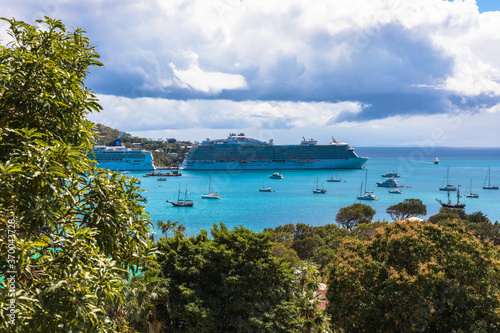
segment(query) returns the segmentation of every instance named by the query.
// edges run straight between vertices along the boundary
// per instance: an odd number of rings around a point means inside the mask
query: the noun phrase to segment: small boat
[[[268,187],[266,189],[265,184],[265,176],[263,176],[263,186],[260,190],[259,188],[259,192],[273,192],[272,188]]]
[[[211,192],[211,172],[210,174],[209,183],[209,187],[208,194],[202,194],[202,199],[219,199],[222,197],[216,192]]]
[[[399,178],[401,177],[398,172],[396,172],[392,171],[394,172],[390,172],[380,175],[383,177]]]
[[[130,174],[130,171],[123,171],[122,174]]]
[[[283,179],[284,177],[284,176],[278,173],[274,173],[268,177],[270,177],[270,179]]]
[[[160,177],[156,179],[159,181],[167,181],[167,178],[164,178]]]
[[[343,179],[339,179],[336,175],[336,178],[333,178],[333,176],[331,172],[330,173],[329,178],[327,178],[327,182],[341,182],[342,180]]]
[[[470,198],[479,198],[479,195],[474,193],[472,193],[472,180],[470,180],[470,183],[466,190],[466,192],[465,197]]]
[[[366,190],[367,178],[367,171],[366,169],[365,180],[364,195],[363,192],[363,182],[361,182],[360,195],[358,196],[357,197],[358,200],[369,200],[373,201],[374,200],[378,200],[378,198],[374,195],[373,191],[370,192]]]
[[[380,187],[389,187],[394,188],[403,187],[403,185],[399,184],[398,181],[393,178],[390,178],[382,182],[376,182],[377,186]]]
[[[139,196],[141,197],[137,198],[138,201],[143,202],[147,202],[148,199],[150,199],[145,197]]]
[[[440,162],[438,158],[439,157],[436,157],[433,162],[433,164],[439,164]]]
[[[312,192],[315,194],[325,194],[327,192],[326,189],[322,188],[319,188],[318,183],[318,178],[317,178],[315,186],[313,188]]]
[[[402,190],[397,189],[394,189],[387,191],[392,194],[402,194]]]
[[[449,167],[447,167],[447,175],[446,173],[442,186],[438,189],[441,191],[457,191],[457,188],[452,185],[449,184]],[[445,182],[448,185],[444,186]]]
[[[483,185],[483,189],[499,190],[499,186],[493,185],[490,184],[490,176],[491,174],[490,169],[489,167],[488,172]],[[486,185],[486,178],[488,181],[488,185]]]
[[[440,200],[436,198],[436,200],[443,206],[441,207],[454,208],[458,208],[462,209],[464,208],[466,204],[464,203],[460,203],[459,198],[460,200],[460,192],[458,188],[457,190],[457,203],[455,204],[451,203],[450,197],[450,193],[448,190],[448,201],[449,202],[445,203]]]
[[[191,207],[193,206],[193,202],[192,200],[188,200],[187,197],[188,192],[187,191],[187,185],[186,183],[186,187],[184,199],[181,199],[180,197],[181,193],[180,186],[179,184],[178,198],[176,202],[167,201],[165,202],[170,203],[175,207]]]

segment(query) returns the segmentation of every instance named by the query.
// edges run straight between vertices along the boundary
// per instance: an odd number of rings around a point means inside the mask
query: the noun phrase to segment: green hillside
[[[154,163],[156,167],[174,167],[180,164],[184,158],[192,144],[190,141],[178,141],[174,138],[161,139],[155,140],[148,138],[142,138],[126,133],[121,136],[122,142],[127,148],[138,148],[153,152]],[[95,124],[95,145],[105,145],[117,138],[122,131],[100,124]]]

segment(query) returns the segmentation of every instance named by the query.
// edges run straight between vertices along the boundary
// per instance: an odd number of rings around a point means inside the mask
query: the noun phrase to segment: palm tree
[[[178,222],[171,222],[173,221],[169,220],[166,222],[159,220],[158,219],[157,223],[158,227],[162,233],[163,234],[167,237],[168,237],[168,232],[171,231],[175,234],[179,234],[181,238],[182,238],[186,236],[186,228],[181,224],[177,221]]]
[[[137,276],[132,279],[124,290],[123,301],[123,305],[120,310],[124,313],[128,323],[138,332],[157,333],[161,332],[164,326],[157,318],[157,305],[160,301],[164,306],[168,295],[168,283],[166,279],[159,276],[158,272],[152,270],[141,276]],[[167,308],[168,311],[168,303]]]
[[[295,273],[297,274],[298,290],[296,297],[296,307],[299,314],[303,321],[302,331],[309,333],[326,333],[331,332],[329,320],[324,310],[320,307],[322,299],[320,295],[316,293],[320,287],[320,274],[315,264],[307,262],[301,262]]]

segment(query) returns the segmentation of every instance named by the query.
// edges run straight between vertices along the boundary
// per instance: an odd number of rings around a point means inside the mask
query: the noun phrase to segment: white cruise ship
[[[307,169],[358,169],[363,167],[368,158],[358,156],[349,144],[332,139],[332,142],[325,144],[318,144],[313,138],[305,139],[298,145],[274,145],[272,141],[266,142],[257,140],[246,136],[242,133],[237,135],[233,133],[226,139],[212,140],[208,138],[200,144],[193,147],[183,162],[183,168],[187,170],[259,170]]]
[[[155,170],[152,154],[153,153],[142,150],[131,149],[122,145],[120,138],[117,138],[107,145],[105,146],[97,146],[93,147],[93,153],[89,157],[97,161],[99,167],[104,168],[108,168],[114,171],[140,171]]]

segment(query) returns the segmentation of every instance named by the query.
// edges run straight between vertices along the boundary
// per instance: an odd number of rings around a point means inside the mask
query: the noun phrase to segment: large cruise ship
[[[364,157],[358,157],[354,149],[344,142],[339,142],[332,138],[332,142],[325,144],[318,144],[313,138],[305,139],[298,145],[274,145],[272,140],[265,142],[246,136],[242,133],[238,134],[231,133],[227,139],[220,139],[212,140],[208,138],[201,143],[194,146],[183,162],[183,169],[188,170],[230,170],[234,169],[251,170],[284,169],[361,169],[368,159]]]
[[[93,154],[90,154],[90,158],[95,159],[101,168],[108,168],[114,171],[132,171],[153,170],[155,169],[153,163],[152,153],[147,151],[132,149],[123,146],[119,137],[105,146],[97,146],[93,147]]]

